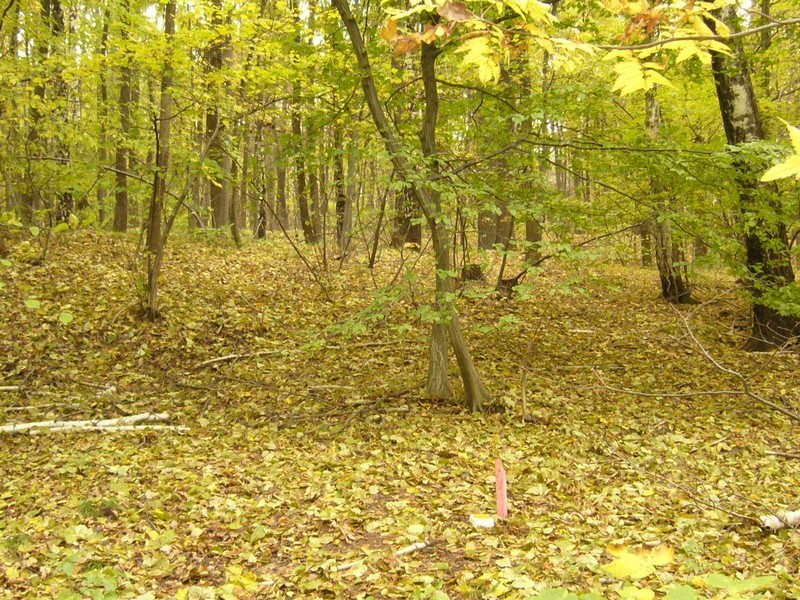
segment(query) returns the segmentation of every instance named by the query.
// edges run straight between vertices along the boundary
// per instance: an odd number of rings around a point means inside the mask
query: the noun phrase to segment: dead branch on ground
[[[136,415],[107,419],[85,420],[73,421],[55,420],[10,424],[0,426],[0,434],[5,433],[12,434],[26,432],[30,434],[37,434],[44,430],[51,431],[127,431],[153,429],[184,431],[189,429],[187,427],[158,425],[152,425],[147,423],[166,421],[170,419],[170,415],[166,413],[142,413]]]

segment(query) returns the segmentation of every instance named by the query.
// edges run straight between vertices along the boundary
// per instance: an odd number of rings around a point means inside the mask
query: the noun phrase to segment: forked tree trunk
[[[792,266],[785,219],[777,195],[777,187],[773,184],[759,184],[759,177],[768,165],[734,156],[733,164],[736,172],[747,267],[752,297],[752,309],[753,325],[746,349],[753,351],[766,351],[782,345],[800,332],[800,321],[797,317],[782,315],[775,309],[762,303],[765,296],[794,281],[795,277]],[[731,56],[716,52],[712,52],[712,66],[716,91],[728,144],[735,147],[749,142],[765,139],[748,65],[741,45],[738,40],[733,40]],[[718,17],[733,31],[739,31],[736,7],[730,6],[718,11]],[[709,27],[715,28],[715,23],[708,20]]]
[[[482,411],[490,396],[483,383],[465,343],[452,299],[452,280],[447,274],[450,270],[449,236],[440,229],[441,208],[431,178],[436,176],[436,166],[433,160],[428,161],[430,167],[421,185],[418,177],[413,177],[413,168],[408,161],[383,110],[371,72],[371,66],[360,29],[352,14],[347,0],[332,0],[348,32],[361,73],[362,88],[374,123],[383,140],[394,167],[401,180],[407,182],[427,220],[431,231],[437,266],[436,293],[441,322],[435,326],[432,336],[431,352],[437,354],[429,371],[428,390],[446,393],[446,387],[441,383],[447,379],[446,352],[446,345],[451,346],[456,356],[464,388],[466,406],[475,411]],[[423,79],[425,91],[425,114],[420,136],[424,153],[430,157],[436,152],[435,130],[438,114],[438,93],[435,76],[435,64],[437,53],[435,46],[423,44],[421,54]]]

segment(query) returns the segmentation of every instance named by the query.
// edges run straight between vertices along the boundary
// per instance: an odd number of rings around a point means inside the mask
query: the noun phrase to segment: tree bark
[[[152,197],[148,216],[147,233],[148,268],[146,316],[153,321],[159,316],[158,303],[158,283],[170,222],[165,229],[162,225],[166,192],[166,178],[170,160],[170,143],[172,112],[172,89],[174,79],[171,59],[167,58],[163,67],[159,116],[157,130],[156,165]],[[164,31],[169,44],[174,36],[176,5],[175,0],[170,0],[166,5],[164,11]],[[174,215],[178,212],[177,206]]]
[[[745,249],[745,260],[752,297],[752,330],[745,348],[752,351],[766,351],[781,346],[800,331],[800,321],[797,317],[782,315],[775,309],[763,303],[765,296],[793,282],[795,278],[791,262],[786,223],[774,184],[761,184],[758,179],[767,165],[762,161],[738,154],[732,157],[736,175]],[[733,56],[712,52],[712,67],[717,97],[728,144],[733,147],[740,146],[752,141],[765,139],[748,64],[741,43],[736,39],[732,43]],[[718,16],[733,31],[740,30],[735,7],[719,9]],[[716,24],[708,20],[709,27],[714,28]]]
[[[662,297],[673,304],[690,304],[694,302],[688,280],[681,272],[681,265],[686,263],[680,246],[673,237],[668,214],[667,190],[657,175],[651,174],[649,183],[650,193],[656,208],[656,216],[648,228],[652,232],[655,245],[655,258],[660,280]],[[656,88],[652,88],[645,96],[646,112],[645,126],[647,135],[653,140],[658,138],[662,119],[660,103],[656,95]]]
[[[205,121],[205,132],[208,160],[214,163],[218,174],[207,177],[207,181],[214,228],[226,227],[230,222],[230,216],[229,195],[224,194],[223,183],[225,176],[223,161],[224,157],[224,149],[223,145],[224,129],[219,98],[221,94],[218,84],[211,82],[210,87],[210,96],[218,98],[213,105],[206,108]],[[222,36],[217,33],[204,54],[206,70],[212,76],[222,68],[226,43]],[[210,7],[212,27],[217,28],[222,27],[222,0],[213,0]]]
[[[294,165],[298,209],[305,243],[316,243],[316,238],[309,208],[309,203],[304,152],[304,144],[300,110],[300,82],[295,82],[292,96],[291,121],[292,133],[296,143]]]
[[[127,176],[128,162],[128,141],[131,125],[131,104],[132,100],[130,54],[126,49],[125,61],[120,70],[120,85],[118,101],[118,109],[120,117],[120,131],[115,150],[115,180],[116,178],[114,217],[113,230],[117,232],[126,232],[128,227],[129,205],[129,200]],[[128,0],[123,0],[120,5],[120,10],[122,14],[122,23],[121,38],[123,43],[127,43],[129,36],[128,29],[130,25],[130,8]]]

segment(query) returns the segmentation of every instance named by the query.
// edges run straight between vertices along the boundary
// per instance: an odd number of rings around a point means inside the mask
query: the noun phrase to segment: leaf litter
[[[162,289],[164,319],[150,324],[136,315],[142,279],[131,266],[133,238],[80,233],[62,236],[44,264],[31,264],[22,243],[2,270],[0,386],[20,386],[0,393],[3,423],[58,419],[106,419],[147,412],[167,414],[190,431],[95,432],[0,436],[0,598],[255,598],[259,597],[434,598],[622,597],[797,598],[800,545],[796,531],[764,532],[756,515],[796,508],[799,461],[765,453],[800,449],[797,425],[741,395],[662,397],[618,393],[610,387],[648,393],[735,390],[738,382],[703,359],[670,309],[658,299],[654,272],[587,261],[579,265],[554,262],[529,282],[526,297],[509,302],[478,294],[461,302],[469,344],[496,402],[486,415],[469,415],[454,402],[430,401],[423,395],[428,327],[419,316],[428,296],[423,277],[370,313],[369,307],[398,270],[397,256],[386,254],[374,276],[356,260],[322,276],[335,302],[327,302],[288,246],[272,240],[235,251],[222,240],[176,239],[169,252]],[[693,331],[720,363],[750,374],[759,393],[796,408],[800,394],[796,355],[761,356],[740,352],[746,331],[746,306],[727,296],[693,316]],[[509,517],[490,529],[473,527],[469,515],[494,512],[494,462],[499,457],[507,469]],[[698,279],[704,296],[712,297],[725,287],[724,279],[708,273]],[[360,312],[370,321],[359,335],[343,335],[343,324]],[[522,365],[527,365],[527,419],[522,419]]]

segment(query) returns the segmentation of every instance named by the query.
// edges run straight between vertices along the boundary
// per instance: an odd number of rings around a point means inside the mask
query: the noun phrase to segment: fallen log
[[[132,430],[130,429],[119,429],[123,427],[131,427],[135,426],[140,429],[152,428],[157,426],[142,424],[169,420],[170,416],[166,413],[142,413],[136,415],[107,419],[68,421],[53,420],[11,424],[0,426],[0,433],[14,433],[27,432],[31,433],[35,431],[46,430],[62,431],[69,430]],[[163,429],[166,426],[159,426]]]

